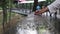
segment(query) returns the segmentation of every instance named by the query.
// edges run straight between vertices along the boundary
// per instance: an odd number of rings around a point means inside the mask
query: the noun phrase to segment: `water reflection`
[[[28,29],[30,30],[26,29],[18,29],[18,32],[15,34],[37,34],[37,30]]]
[[[39,16],[39,15],[34,15],[34,13],[30,14],[27,17],[25,16],[24,19],[20,21],[16,24],[16,27],[12,27],[12,29],[10,29],[6,32],[6,34],[55,34],[55,31],[57,31],[58,29],[56,30],[55,28],[56,28],[57,26],[60,26],[57,23],[59,20],[54,19],[52,17],[49,17],[50,16],[47,17],[43,15],[42,16]],[[56,25],[57,25],[57,26]],[[56,26],[56,27],[55,26]],[[58,28],[59,28],[59,27]]]
[[[17,30],[18,32],[15,34],[38,34],[37,29],[36,31],[36,26],[34,22],[34,16],[31,16],[34,14],[32,14],[30,15],[23,20],[21,24],[20,22],[21,25],[18,25]]]
[[[28,17],[25,18],[25,19],[24,18],[22,22],[17,24],[17,33],[16,34],[50,34],[49,30],[45,29],[45,25],[46,25],[44,19],[42,19],[40,16],[37,16],[33,14],[28,15]],[[44,24],[45,24],[45,25]],[[44,28],[44,29],[43,28]]]

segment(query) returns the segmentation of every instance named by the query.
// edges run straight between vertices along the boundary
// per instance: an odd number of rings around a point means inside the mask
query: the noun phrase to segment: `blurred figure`
[[[60,8],[60,0],[55,0],[53,3],[48,6],[43,8],[39,10],[39,11],[38,13],[36,9],[37,14],[41,14],[48,11],[49,10],[51,14],[56,12],[58,8],[59,10]]]
[[[41,9],[39,5],[37,5],[36,7],[35,16],[39,11]]]

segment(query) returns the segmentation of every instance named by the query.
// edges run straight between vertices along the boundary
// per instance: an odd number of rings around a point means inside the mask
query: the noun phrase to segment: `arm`
[[[59,7],[60,9],[60,0],[57,0],[55,1],[51,4],[47,6],[50,12],[51,13],[55,13],[56,12]]]
[[[48,11],[49,9],[50,13],[52,13],[56,12],[57,7],[58,8],[60,8],[60,0],[57,0],[48,6],[40,10],[38,14],[41,14]]]

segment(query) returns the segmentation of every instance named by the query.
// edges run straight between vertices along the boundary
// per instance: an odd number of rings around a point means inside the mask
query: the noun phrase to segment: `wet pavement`
[[[55,30],[54,22],[55,24],[54,18],[42,16],[38,15],[34,15],[34,13],[32,13],[30,14],[21,21],[17,23],[16,27],[11,28],[10,30],[5,33],[8,34],[54,34],[54,28]]]

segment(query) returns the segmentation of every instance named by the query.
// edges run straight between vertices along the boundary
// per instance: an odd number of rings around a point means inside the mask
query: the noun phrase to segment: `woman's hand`
[[[41,14],[45,12],[47,12],[48,8],[47,7],[45,8],[38,10],[40,11],[36,10],[35,15],[37,15]]]

